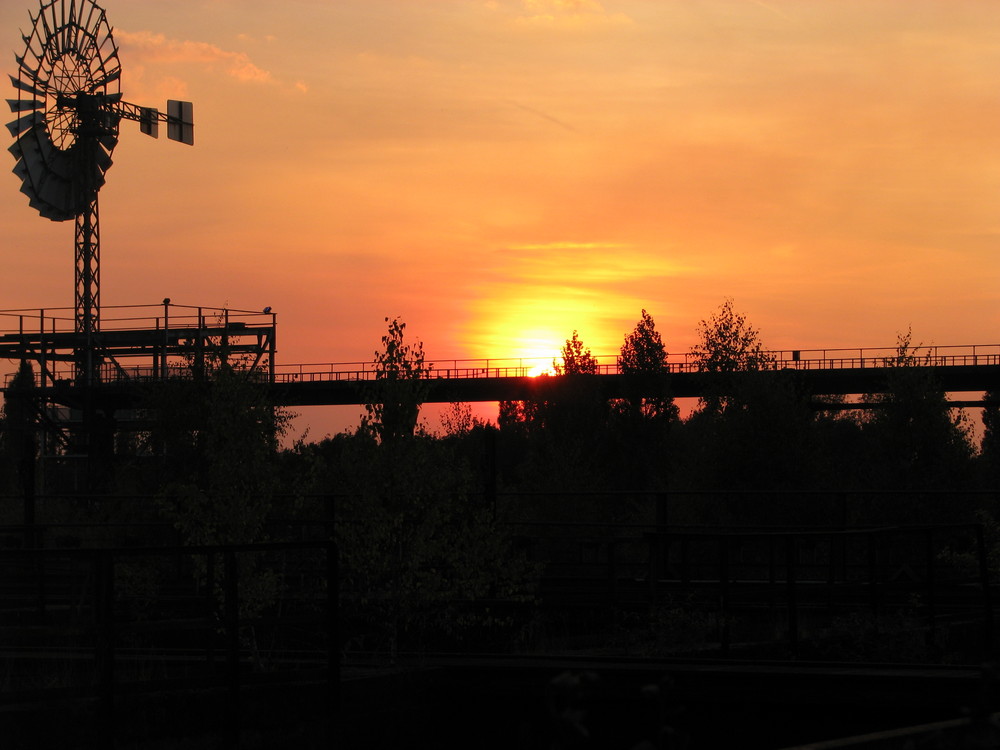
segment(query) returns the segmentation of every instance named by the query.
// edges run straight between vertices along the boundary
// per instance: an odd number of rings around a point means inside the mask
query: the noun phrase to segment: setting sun
[[[539,364],[529,368],[526,374],[530,377],[548,376],[557,374],[552,364]]]

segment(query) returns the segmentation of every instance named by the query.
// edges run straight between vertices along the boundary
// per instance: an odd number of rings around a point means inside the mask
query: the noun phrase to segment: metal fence
[[[0,549],[0,563],[3,567],[0,622],[6,669],[2,704],[60,700],[97,701],[92,728],[102,746],[113,747],[115,728],[123,723],[115,708],[140,685],[143,691],[215,689],[224,692],[222,726],[226,746],[239,745],[241,691],[257,683],[282,684],[307,680],[325,687],[331,713],[335,708],[339,681],[337,553],[333,540],[320,542],[283,542],[237,545],[149,547],[89,549]],[[279,569],[282,583],[276,601],[259,601],[262,572]]]

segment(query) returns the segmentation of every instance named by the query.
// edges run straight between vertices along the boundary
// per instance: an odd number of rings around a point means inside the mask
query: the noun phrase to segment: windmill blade
[[[49,83],[48,79],[42,77],[40,72],[41,64],[37,62],[35,68],[28,67],[28,66],[23,60],[23,58],[19,58],[19,63],[21,70],[26,76],[32,80],[36,87],[47,88]],[[45,95],[43,93],[38,95]]]
[[[21,135],[8,150],[19,160],[14,171],[23,179],[22,191],[31,197],[34,193],[24,187],[37,186],[49,176],[62,181],[71,182],[75,167],[73,155],[69,152],[59,150],[53,144],[43,124],[38,124]]]
[[[35,207],[41,215],[55,221],[62,221],[74,217],[73,185],[67,181],[54,179],[50,176],[29,194],[29,198],[34,197]],[[22,186],[22,192],[26,192]]]
[[[7,127],[13,137],[17,137],[39,122],[43,122],[44,120],[41,114],[37,112],[33,112],[26,116],[7,124]]]
[[[93,89],[100,88],[120,79],[121,78],[122,70],[120,66],[105,75],[95,79],[91,87]]]
[[[17,62],[20,69],[33,79],[36,79],[37,75],[37,70],[39,62],[36,58],[35,62],[35,68],[31,67],[26,60],[26,56],[21,56],[15,55],[15,61]]]
[[[92,24],[95,12],[100,11],[102,14],[103,12],[96,3],[91,3],[89,7],[87,18],[84,20],[81,18],[82,23],[80,25],[87,35],[89,39],[94,39],[94,34],[91,30],[96,28],[96,25]]]
[[[112,165],[112,160],[110,154],[103,149],[97,149],[95,155],[95,165],[99,174],[103,177],[104,172]]]
[[[26,184],[33,184],[36,180],[36,176],[43,173],[46,165],[42,147],[36,133],[29,131],[16,140],[8,150],[19,160],[15,166],[14,171],[22,180]]]
[[[75,196],[77,190],[72,181],[60,178],[50,173],[38,175],[36,183],[29,180],[23,183],[21,191],[29,197],[29,204],[39,212],[44,217],[54,221],[64,221],[74,218],[78,208]]]
[[[23,159],[29,153],[39,151],[37,140],[32,134],[25,133],[15,140],[7,150],[17,159]]]
[[[44,107],[44,102],[36,100],[16,100],[8,99],[7,102],[12,112],[33,111]]]
[[[15,175],[21,180],[23,185],[29,178],[29,171],[24,161],[19,159],[12,170]]]
[[[12,75],[8,74],[13,86],[18,89],[39,97],[45,97],[46,92],[35,87],[26,82],[22,81],[18,78],[16,78]]]

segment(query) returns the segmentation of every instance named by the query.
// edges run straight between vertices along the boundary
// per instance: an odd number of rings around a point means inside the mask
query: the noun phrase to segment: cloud
[[[221,68],[225,74],[239,81],[249,83],[273,83],[273,78],[271,73],[255,65],[245,53],[225,50],[215,45],[203,42],[169,39],[162,34],[157,34],[147,31],[131,32],[116,30],[116,39],[131,52],[137,55],[142,63],[186,63],[198,65],[214,70]]]
[[[515,244],[510,246],[510,250],[523,250],[527,251],[538,250],[586,250],[609,249],[618,249],[628,246],[617,243],[558,241],[557,242],[535,243]]]
[[[622,13],[610,13],[596,0],[521,0],[523,12],[517,20],[524,24],[543,26],[577,27],[610,24],[630,24],[630,19]]]

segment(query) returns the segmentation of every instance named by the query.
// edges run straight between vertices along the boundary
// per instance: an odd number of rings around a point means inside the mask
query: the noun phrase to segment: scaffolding
[[[226,364],[259,383],[270,384],[274,379],[276,344],[276,314],[269,310],[259,311],[178,305],[166,299],[159,305],[102,307],[100,330],[79,330],[75,308],[0,310],[0,356],[15,365],[5,376],[4,391],[6,400],[17,400],[31,415],[41,458],[77,459],[91,478],[100,471],[94,469],[113,455],[115,434],[137,429],[145,396],[155,384],[173,380],[202,380]],[[23,361],[33,366],[30,383],[16,374]],[[94,485],[93,479],[81,484]]]

